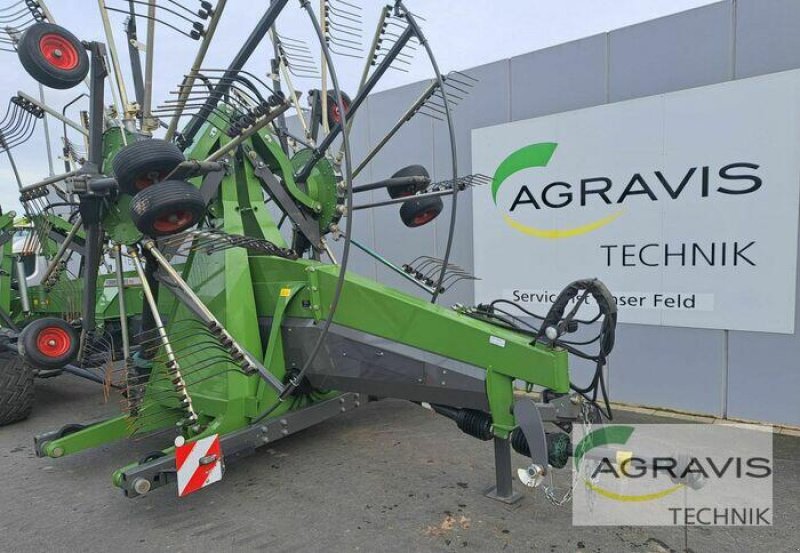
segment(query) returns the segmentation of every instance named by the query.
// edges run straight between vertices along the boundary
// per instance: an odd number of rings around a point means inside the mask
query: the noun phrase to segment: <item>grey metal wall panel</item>
[[[458,176],[472,174],[471,145],[471,129],[502,123],[509,121],[510,96],[509,79],[509,60],[505,60],[470,69],[464,73],[477,80],[470,92],[453,110],[457,152]],[[451,261],[471,272],[474,268],[473,255],[473,241],[472,190],[466,190],[458,194],[457,219],[451,256]],[[452,169],[449,134],[446,123],[436,121],[433,126],[434,136],[434,157],[433,176],[436,181],[451,179]],[[436,256],[444,257],[451,216],[451,198],[445,198],[445,209],[435,222]],[[458,303],[472,303],[474,299],[474,286],[470,280],[458,283],[442,297],[442,302],[447,305]]]
[[[800,391],[800,296],[798,294],[795,315],[795,334],[790,336],[773,334],[731,331],[729,335],[727,388],[728,392],[728,415],[732,417],[800,425],[800,401],[797,396]],[[800,273],[796,278],[800,288]]]
[[[800,402],[797,397],[800,390],[800,338],[796,335],[792,336],[774,335],[747,335],[748,333],[731,332],[729,354],[728,399],[728,416],[732,417],[796,425],[800,425]]]
[[[800,3],[796,0],[737,0],[736,23],[736,77],[741,78],[797,68],[800,64],[800,33],[798,33],[798,22],[800,22]]]
[[[602,104],[606,102],[607,35],[605,33],[515,57],[510,59],[511,103],[511,120],[520,120]]]
[[[730,80],[732,73],[732,51],[733,39],[731,2],[726,1],[609,32],[609,101],[613,102],[711,84]]]
[[[611,395],[614,400],[640,405],[657,406],[716,415],[721,415],[723,373],[725,344],[723,331],[716,330],[677,328],[625,324],[617,326],[617,342],[609,362]]]

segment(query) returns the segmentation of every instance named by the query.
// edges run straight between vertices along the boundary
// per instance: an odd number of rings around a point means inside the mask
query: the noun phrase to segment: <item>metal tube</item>
[[[320,93],[321,107],[322,111],[321,116],[323,130],[326,134],[330,132],[327,109],[328,109],[327,82],[327,78],[328,68],[323,50],[321,53],[321,89]],[[323,35],[327,37],[327,32],[328,16],[326,6],[326,0],[320,0],[320,9],[321,19],[320,24]],[[321,48],[326,47],[321,44]]]
[[[371,65],[380,43],[380,39],[385,21],[391,10],[391,6],[385,6],[382,10],[370,48],[367,55],[359,84],[359,91],[362,89],[368,77]]]
[[[106,381],[101,377],[85,369],[80,368],[73,365],[65,365],[61,370],[66,373],[71,374],[74,376],[86,379],[99,384],[105,385]],[[119,387],[112,384],[112,387],[116,388]]]
[[[408,122],[427,99],[431,96],[438,86],[438,83],[434,80],[431,84],[403,115],[392,128],[387,133],[370,151],[358,166],[353,170],[353,178],[356,178],[361,172],[399,130],[404,124]]]
[[[89,135],[88,160],[95,171],[99,172],[103,157],[103,147],[102,140],[105,122],[104,117],[105,113],[104,98],[106,70],[104,62],[105,49],[101,43],[93,42],[90,46],[91,55],[90,90]]]
[[[175,379],[180,381],[179,387],[183,392],[183,398],[186,404],[185,408],[192,423],[197,421],[197,415],[193,408],[191,399],[186,392],[185,383],[181,374],[179,365],[166,332],[161,318],[158,309],[157,303],[149,285],[143,268],[137,252],[135,248],[128,248],[128,252],[133,262],[136,271],[140,279],[143,292],[167,357],[167,366]]]
[[[45,104],[19,90],[18,95],[19,96],[35,105],[43,110],[48,114],[77,131],[88,137],[89,133],[83,126],[67,118],[60,113],[54,110]]]
[[[123,346],[123,357],[126,362],[129,360],[130,350],[127,314],[125,300],[122,249],[121,244],[117,244],[115,248],[116,274],[116,280],[118,292],[118,308],[120,316],[120,323]]]
[[[513,496],[513,479],[511,465],[511,448],[508,440],[494,436],[494,452],[496,476],[496,484],[495,493],[498,499],[510,500]]]
[[[176,131],[179,120],[183,113],[184,107],[189,94],[195,81],[196,76],[201,68],[204,59],[214,35],[226,4],[227,0],[219,0],[217,4],[214,12],[208,24],[205,35],[202,40],[195,58],[189,73],[183,82],[180,94],[178,100],[177,108],[170,122],[164,139],[169,142],[173,137]]]
[[[129,102],[125,85],[120,65],[114,38],[108,14],[105,8],[105,4],[104,0],[98,0],[98,4],[107,44],[111,60],[112,69],[114,73],[117,87],[119,94],[121,106],[120,114],[124,116],[127,111]]]
[[[72,177],[76,176],[80,174],[80,170],[75,170],[70,172],[46,178],[33,184],[20,187],[20,192],[27,192],[32,191],[37,189],[66,179]]]
[[[43,119],[44,132],[45,138],[48,163],[49,175],[54,176],[54,164],[50,134],[49,125],[46,115],[44,115],[42,119]],[[44,88],[42,84],[38,84],[39,92],[39,96],[42,103],[44,104]]]
[[[452,190],[442,190],[444,191],[439,191],[397,198],[384,201],[354,206],[352,209],[353,211],[372,208],[379,207],[401,203],[414,199],[426,197],[430,197],[450,195],[453,193]]]
[[[143,72],[141,64],[141,60],[137,44],[138,40],[136,22],[136,14],[134,2],[129,2],[129,18],[126,24],[126,29],[127,45],[134,86],[134,94],[136,102],[140,105],[143,103],[144,91]]]
[[[323,247],[324,250],[333,264],[338,266],[338,263],[334,254],[328,244],[323,237],[321,240]]]
[[[74,224],[66,236],[48,267],[42,279],[42,283],[47,281],[55,270],[64,254],[72,242],[82,223],[81,215],[78,215]]]
[[[280,97],[282,93],[280,74],[282,62],[281,55],[276,39],[277,29],[273,26],[270,37],[272,42],[274,58],[270,61],[270,75],[272,82],[272,88],[273,92],[276,96]],[[289,157],[291,156],[287,139],[288,132],[286,122],[285,115],[280,115],[275,126],[283,152]],[[298,112],[298,116],[302,121],[303,117],[302,112]],[[270,0],[271,4],[275,0]]]
[[[30,301],[24,265],[21,256],[18,256],[15,261],[15,265],[17,276],[19,294],[23,312],[28,313],[31,311],[30,306]]]
[[[152,240],[147,240],[143,242],[144,247],[148,250],[158,264],[161,270],[163,270],[181,289],[192,301],[195,305],[195,307],[200,313],[205,322],[213,322],[222,328],[222,325],[188,285],[184,282],[182,278],[158,249]]]
[[[286,83],[291,101],[298,115],[298,119],[301,124],[306,139],[313,141],[299,101],[299,98],[295,89],[288,69],[282,59],[279,62],[280,71]]]
[[[97,278],[102,255],[101,251],[103,231],[98,222],[85,224],[86,245],[84,259],[84,275],[82,329],[82,341],[88,333],[95,330],[95,305],[96,301],[95,292],[97,288]]]
[[[422,189],[430,184],[430,178],[422,176],[408,176],[406,177],[394,177],[375,182],[353,187],[353,193],[359,193],[379,189],[403,186],[418,186]]]
[[[148,131],[154,130],[158,126],[153,122],[152,109],[152,97],[153,75],[155,57],[154,53],[155,33],[156,9],[156,0],[149,0],[148,11],[148,18],[147,31],[145,76],[144,87],[143,113],[142,126],[143,130]]]
[[[410,282],[414,284],[428,293],[433,294],[434,290],[423,283],[417,280],[411,275],[407,273],[401,268],[382,256],[377,252],[351,238],[351,243],[376,260],[391,270],[395,272]]]
[[[234,77],[243,67],[274,23],[280,13],[287,4],[289,0],[275,0],[269,7],[236,55],[200,111],[192,117],[184,136],[188,144],[191,144],[195,136],[215,106],[230,87]]]
[[[12,154],[10,149],[7,146],[1,132],[0,135],[0,146],[3,146],[8,157],[16,182],[21,193],[24,189],[24,186],[22,184],[21,177],[19,173],[18,168]]]

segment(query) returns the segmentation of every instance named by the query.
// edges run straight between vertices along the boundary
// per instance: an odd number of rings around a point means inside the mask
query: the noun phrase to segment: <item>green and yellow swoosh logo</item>
[[[611,445],[625,445],[635,429],[631,426],[617,425],[599,429],[592,432],[583,437],[574,450],[573,459],[575,470],[578,471],[586,453],[596,447]],[[620,494],[594,484],[591,480],[584,478],[584,483],[586,487],[607,498],[622,502],[642,502],[656,500],[671,494],[682,488],[684,484],[678,484],[659,491],[647,494]]]
[[[558,147],[558,143],[546,142],[526,146],[514,152],[504,159],[498,167],[494,175],[491,189],[493,201],[497,205],[497,194],[502,184],[511,176],[523,170],[527,169],[547,166]],[[621,209],[610,215],[583,225],[566,229],[549,229],[530,226],[519,222],[507,214],[502,215],[507,225],[515,230],[527,235],[545,239],[563,239],[586,234],[607,225],[622,215],[625,211]]]

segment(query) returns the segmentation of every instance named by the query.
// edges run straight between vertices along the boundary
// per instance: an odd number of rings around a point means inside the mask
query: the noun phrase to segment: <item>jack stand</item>
[[[492,486],[486,490],[484,495],[489,498],[511,505],[518,503],[524,497],[513,490],[513,478],[511,460],[511,453],[510,440],[496,437],[494,439],[494,447],[496,478],[496,485]]]

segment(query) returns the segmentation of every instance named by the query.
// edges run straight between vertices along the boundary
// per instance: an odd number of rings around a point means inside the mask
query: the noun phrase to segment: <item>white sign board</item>
[[[491,186],[474,190],[474,236],[477,302],[506,298],[543,313],[563,286],[578,278],[599,277],[616,297],[621,322],[688,327],[793,333],[794,325],[800,172],[800,71],[792,71],[472,130],[473,171],[495,177]]]

